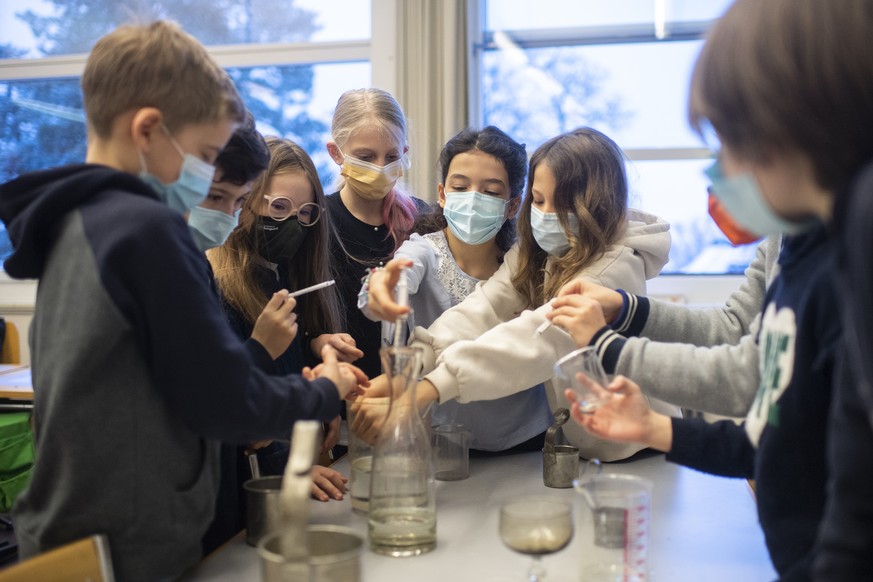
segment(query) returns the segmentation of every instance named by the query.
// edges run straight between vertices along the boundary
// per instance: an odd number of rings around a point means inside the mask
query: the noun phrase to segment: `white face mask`
[[[495,237],[506,220],[505,212],[508,201],[474,191],[447,193],[443,213],[452,232],[462,242],[473,245],[481,244]]]
[[[567,235],[560,222],[556,213],[544,213],[535,207],[531,206],[531,226],[534,238],[539,246],[551,256],[559,256],[568,250],[570,246]],[[574,215],[568,215],[570,226],[574,230],[578,229],[578,217]]]

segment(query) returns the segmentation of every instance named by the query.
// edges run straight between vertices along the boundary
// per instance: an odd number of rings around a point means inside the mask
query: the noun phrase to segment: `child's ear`
[[[506,219],[510,218],[516,215],[519,209],[522,198],[521,196],[517,196],[510,199],[509,203],[507,206],[507,210]]]
[[[344,158],[337,144],[333,141],[328,141],[326,145],[328,153],[333,160],[337,165],[342,165]]]
[[[441,208],[445,208],[446,197],[444,185],[443,183],[438,183],[438,203]]]
[[[161,124],[163,123],[163,118],[159,109],[152,107],[145,107],[136,111],[131,119],[130,125],[131,137],[134,143],[140,151],[147,152],[153,140],[156,131],[160,131]]]

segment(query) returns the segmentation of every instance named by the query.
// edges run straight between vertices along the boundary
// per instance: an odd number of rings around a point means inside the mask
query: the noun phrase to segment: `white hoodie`
[[[518,266],[518,249],[516,245],[506,253],[503,264],[491,278],[479,284],[467,299],[445,312],[428,328],[416,327],[410,344],[422,349],[425,376],[438,390],[441,403],[454,398],[462,402],[496,399],[551,380],[555,361],[577,348],[568,334],[553,326],[540,335],[534,333],[547,320],[548,304],[531,311],[510,281]],[[609,288],[621,288],[631,293],[646,295],[646,280],[657,275],[668,260],[670,245],[669,224],[655,216],[631,208],[624,239],[607,249],[604,255],[578,275]],[[585,458],[597,457],[606,461],[624,458],[640,450],[640,446],[609,442],[594,438],[573,422],[564,426],[565,434]],[[678,408],[650,399],[654,409],[672,415],[679,415]],[[558,406],[568,406],[561,391],[551,387]]]

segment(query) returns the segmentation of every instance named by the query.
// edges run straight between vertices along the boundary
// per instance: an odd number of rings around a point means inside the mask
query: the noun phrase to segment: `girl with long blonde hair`
[[[355,364],[371,377],[380,374],[379,350],[381,343],[381,325],[364,317],[357,308],[356,300],[363,276],[372,268],[384,265],[410,235],[417,213],[429,211],[426,203],[409,195],[401,178],[409,167],[408,154],[407,122],[401,106],[390,94],[380,89],[371,88],[347,91],[339,99],[333,117],[330,140],[326,147],[333,161],[339,165],[342,178],[336,193],[327,197],[327,206],[335,230],[331,246],[338,289],[344,307],[345,327],[365,355]]]

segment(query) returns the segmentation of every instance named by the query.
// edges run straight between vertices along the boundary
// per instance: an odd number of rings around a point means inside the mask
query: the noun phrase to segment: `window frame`
[[[371,0],[371,37],[366,40],[256,45],[218,45],[207,47],[223,67],[237,67],[371,61],[371,84],[396,94],[402,72],[399,65],[398,44],[399,0]],[[719,275],[670,275],[650,281],[649,292],[655,294],[684,295],[689,303],[700,304],[719,303],[744,280],[743,276]],[[485,0],[475,0],[466,3],[468,60],[468,125],[482,125],[480,49],[485,46]],[[87,55],[65,55],[54,57],[0,60],[0,81],[51,78],[73,78],[81,76]],[[36,281],[12,279],[0,268],[0,307],[5,311],[32,308],[36,293]],[[698,159],[711,156],[706,148],[649,148],[625,150],[630,159],[637,161],[656,159]],[[687,40],[688,28],[707,26],[711,21],[691,23],[670,23],[668,31],[672,40]],[[654,27],[636,25],[636,40],[656,41]],[[591,29],[574,29],[575,35],[591,45],[598,37],[598,31]],[[532,43],[546,41],[531,34],[523,41]],[[552,35],[551,42],[560,37]]]
[[[631,24],[624,26],[569,27],[546,29],[501,31],[510,36],[514,44],[522,49],[567,46],[589,46],[593,45],[677,42],[702,39],[715,20],[703,20],[645,24]],[[648,294],[681,301],[694,305],[719,305],[746,280],[743,275],[727,274],[664,274],[648,282]],[[484,104],[481,94],[482,66],[485,51],[497,49],[493,31],[486,31],[486,0],[478,0],[470,5],[468,49],[470,54],[468,107],[471,125],[481,126],[483,122]],[[631,162],[646,161],[676,161],[712,159],[712,153],[707,147],[628,148],[623,150]]]
[[[321,41],[290,43],[210,45],[205,48],[222,67],[231,68],[360,62],[369,61],[371,65],[371,85],[380,87],[392,93],[396,91],[396,33],[397,4],[400,0],[371,0],[371,25],[370,38],[346,41]],[[67,55],[20,59],[0,59],[0,81],[75,78],[82,76],[88,54]],[[0,309],[7,313],[11,310],[32,310],[36,295],[36,281],[13,279],[0,268]]]

